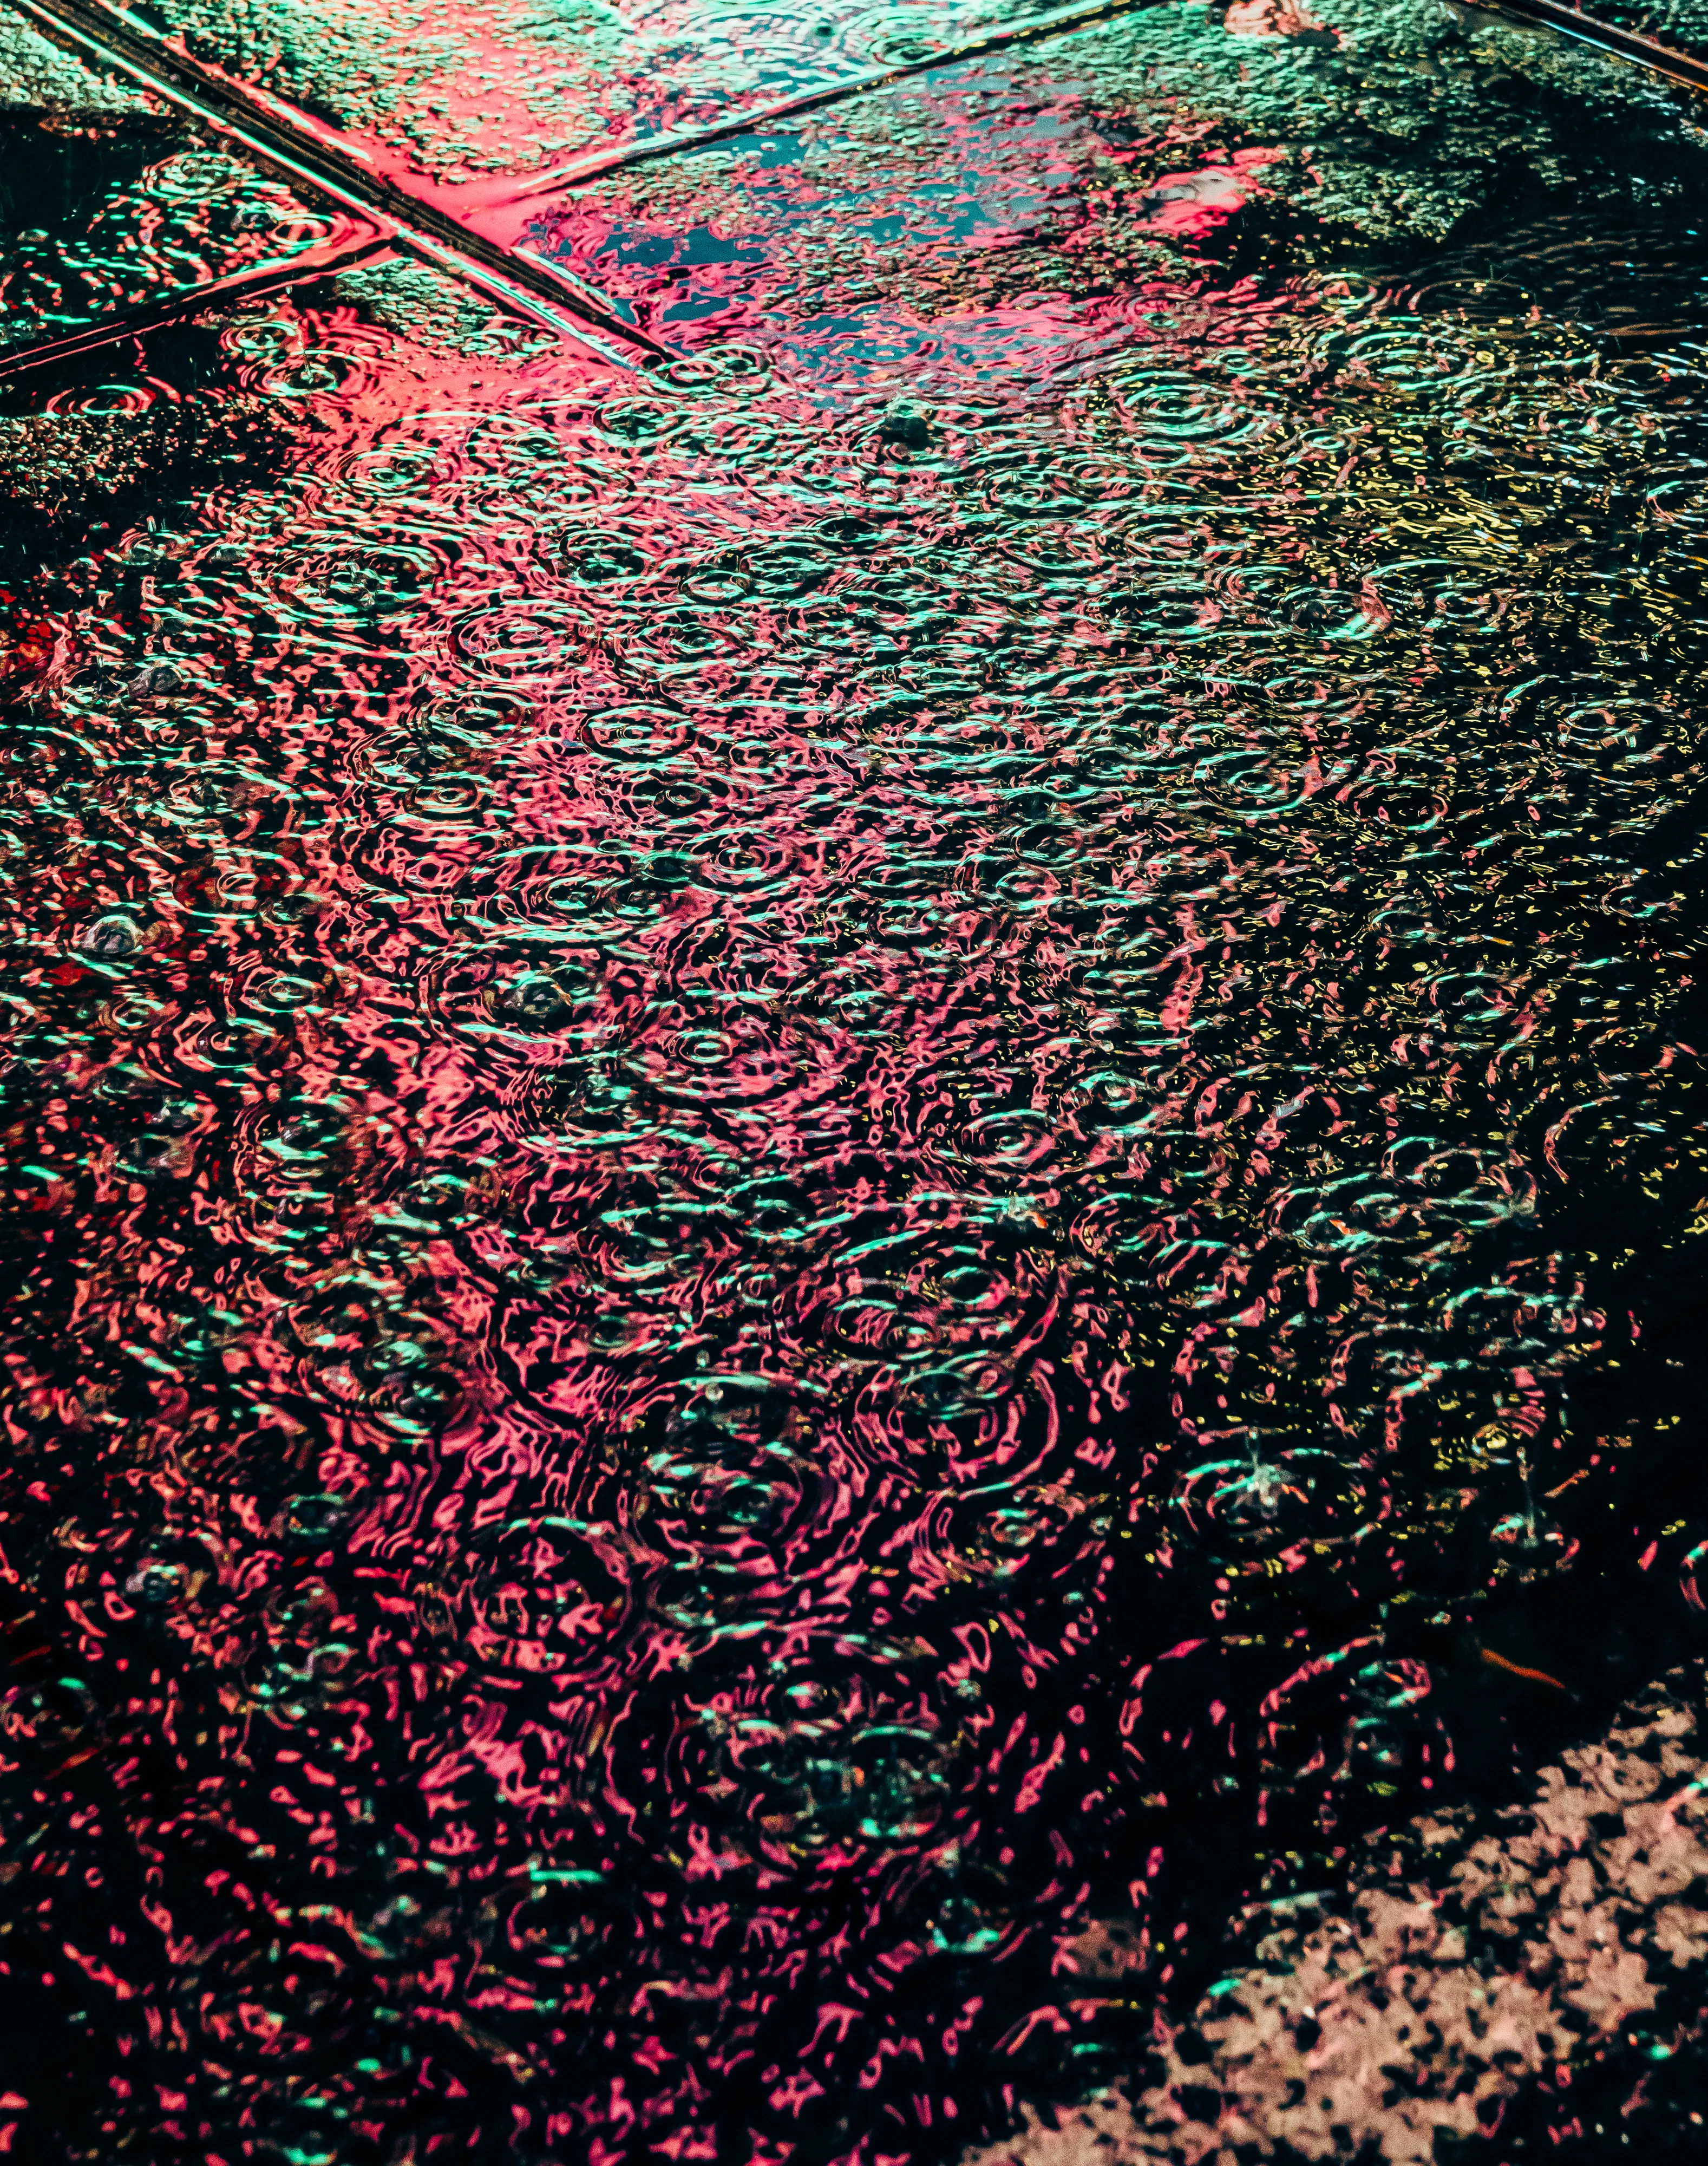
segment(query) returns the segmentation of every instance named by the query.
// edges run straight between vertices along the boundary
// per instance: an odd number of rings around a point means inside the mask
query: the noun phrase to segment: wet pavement
[[[1647,1688],[1608,1730],[1543,1771],[1534,1796],[1493,1816],[1463,1810],[1368,1836],[1350,1888],[1315,1891],[1259,1910],[1265,1928],[1250,1965],[1220,1978],[1187,2021],[1157,2024],[1147,2085],[1110,2091],[982,2154],[1030,2166],[1116,2166],[1118,2162],[1362,2158],[1420,2166],[1442,2158],[1548,2157],[1563,2141],[1574,2155],[1699,2157],[1705,2124],[1702,1963],[1708,1952],[1701,1670],[1695,1662]],[[1088,1975],[1118,1957],[1119,1942],[1092,1933],[1073,1953]]]
[[[23,18],[0,25],[0,691],[5,1462],[0,1481],[0,2144],[30,2162],[955,2158],[1094,2092],[1178,2094],[1178,2031],[1220,1982],[1320,1960],[1274,1932],[1299,1901],[1354,1918],[1379,1871],[1428,1910],[1418,1830],[1448,1825],[1464,1855],[1700,1639],[1708,1165],[1700,1094],[1708,137],[1690,96],[1579,50],[1423,6],[1160,5],[1006,45],[1014,10],[158,9],[135,37],[182,33],[212,102],[197,116]],[[1484,2083],[1551,2157],[1601,2155],[1550,2072],[1598,2050],[1565,1979],[1555,2045]],[[577,325],[430,255],[410,204],[563,275]],[[376,175],[344,202],[239,140],[225,81]],[[1665,1984],[1667,2056],[1691,2061],[1708,1933],[1634,1950]],[[1630,2077],[1617,2134],[1682,2142],[1694,2097]],[[804,112],[772,108],[973,40],[978,48]],[[1652,29],[1708,46],[1708,20],[1679,8]]]

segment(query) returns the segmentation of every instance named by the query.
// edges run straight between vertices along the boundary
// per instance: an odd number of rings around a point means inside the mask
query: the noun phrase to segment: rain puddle
[[[1702,1114],[1708,257],[1703,108],[1632,67],[1411,0],[1162,4],[1010,44],[1014,8],[556,5],[156,8],[132,28],[215,71],[201,116],[77,44],[92,6],[0,24],[0,875],[6,1308],[0,1387],[0,2148],[24,2162],[940,2161],[1147,2068],[1168,2026],[1424,1815],[1490,1815],[1701,1641],[1708,1149]],[[230,133],[219,84],[276,100],[377,178],[340,201]],[[421,239],[413,205],[539,267],[519,304]],[[1601,2156],[1562,2091],[1526,2123],[1539,2153]],[[1650,30],[1708,50],[1708,14],[1680,3]],[[1657,2076],[1626,2128],[1673,2127]],[[609,156],[686,129],[673,156]]]

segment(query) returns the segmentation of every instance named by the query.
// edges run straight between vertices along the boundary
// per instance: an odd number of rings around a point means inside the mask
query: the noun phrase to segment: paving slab
[[[0,917],[5,920],[0,1520],[0,2140],[18,2158],[881,2161],[1110,2147],[1133,2157],[1517,2141],[1557,2150],[1690,2123],[1701,1918],[1694,1799],[1702,1562],[1702,563],[1708,490],[1697,108],[1680,92],[1559,43],[1351,1],[1340,10],[1163,8],[942,66],[675,156],[535,188],[552,159],[815,84],[972,18],[854,18],[803,59],[816,18],[186,16],[200,50],[579,278],[667,353],[562,335],[390,235],[360,265],[319,255],[360,216],[235,148],[212,122],[20,32],[8,54],[7,339],[123,333],[0,376]]]

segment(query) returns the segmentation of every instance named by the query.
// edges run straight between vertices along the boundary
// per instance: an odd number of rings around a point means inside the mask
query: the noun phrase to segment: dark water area
[[[1704,573],[1708,565],[1708,173],[1699,106],[1588,55],[1415,10],[1241,6],[1160,8],[525,203],[514,228],[678,356],[629,368],[549,337],[405,260],[304,283],[0,379],[1,1209],[0,2147],[20,2161],[939,2161],[1125,2074],[1296,1896],[1342,1885],[1366,1835],[1450,1806],[1488,1812],[1701,1640],[1708,1582]],[[559,11],[480,24],[182,11],[206,50],[461,183],[716,107],[952,37],[960,18]],[[329,237],[335,214],[129,92],[27,82],[0,119],[0,343],[13,350]],[[1535,2110],[1532,2148],[1596,2155]]]

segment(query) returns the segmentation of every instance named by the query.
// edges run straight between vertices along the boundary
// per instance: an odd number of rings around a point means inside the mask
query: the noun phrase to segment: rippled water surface
[[[2,382],[4,1465],[0,1471],[0,2148],[29,2161],[935,2159],[1136,2064],[1157,2012],[1189,2004],[1293,1894],[1333,1885],[1358,1836],[1439,1804],[1489,1803],[1690,1640],[1708,1525],[1702,1470],[1704,569],[1708,559],[1708,267],[1700,108],[1586,55],[1352,0],[1332,24],[1247,2],[1157,8],[530,204],[527,235],[677,351],[657,367],[591,359],[401,260],[303,284]],[[334,214],[115,87],[29,71],[14,51],[0,273],[13,347],[331,233]],[[561,92],[564,144],[646,109],[662,15],[588,8],[499,25],[535,71],[471,78],[456,19],[373,31],[307,11],[196,11],[224,57],[379,135],[405,108],[427,172],[481,170],[459,113],[531,147]],[[817,18],[678,8],[668,34],[788,88]],[[954,35],[974,18],[923,6],[837,16],[826,41]]]

